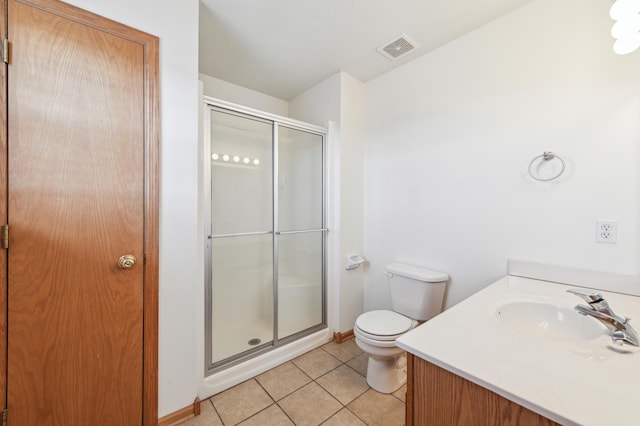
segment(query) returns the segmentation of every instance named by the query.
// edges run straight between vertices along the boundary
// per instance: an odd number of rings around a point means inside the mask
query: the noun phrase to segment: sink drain
[[[253,338],[248,341],[248,344],[252,346],[253,346],[257,345],[261,343],[261,339],[257,338]]]

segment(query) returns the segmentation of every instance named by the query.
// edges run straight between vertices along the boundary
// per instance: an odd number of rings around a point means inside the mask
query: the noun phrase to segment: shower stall
[[[323,128],[239,107],[205,98],[205,176],[207,197],[205,264],[205,368],[210,374],[308,335],[326,327],[326,217],[325,208],[326,132]]]

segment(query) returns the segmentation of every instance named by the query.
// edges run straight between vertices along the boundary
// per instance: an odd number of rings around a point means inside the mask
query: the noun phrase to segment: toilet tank
[[[446,283],[449,278],[447,274],[441,272],[419,267],[398,263],[387,264],[385,270],[388,280],[392,306],[394,311],[416,320],[425,321],[440,313],[442,308]]]

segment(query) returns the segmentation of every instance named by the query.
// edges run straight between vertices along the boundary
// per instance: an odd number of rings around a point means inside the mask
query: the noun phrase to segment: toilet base
[[[406,369],[406,358],[402,355],[386,357],[369,356],[366,379],[369,386],[378,392],[388,394],[394,392],[406,383],[407,376]]]

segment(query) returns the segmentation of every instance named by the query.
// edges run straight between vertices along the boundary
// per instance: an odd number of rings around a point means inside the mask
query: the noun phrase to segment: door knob
[[[118,267],[122,269],[130,269],[134,266],[136,262],[136,258],[133,255],[127,254],[122,256],[118,259]]]

